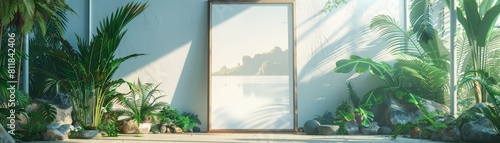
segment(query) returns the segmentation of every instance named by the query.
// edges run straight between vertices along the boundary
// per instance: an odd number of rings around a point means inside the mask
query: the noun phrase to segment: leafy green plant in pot
[[[165,106],[169,105],[165,102],[158,101],[166,95],[155,96],[156,94],[160,94],[162,92],[158,88],[159,85],[155,85],[151,83],[146,83],[144,84],[138,79],[137,83],[133,83],[127,82],[130,89],[130,94],[120,96],[117,101],[117,105],[118,104],[124,107],[124,109],[118,109],[115,111],[124,115],[132,117],[136,121],[139,128],[143,122],[143,119],[147,118],[152,117],[160,110]],[[149,132],[149,129],[146,131]]]
[[[108,17],[102,21],[96,33],[90,42],[83,40],[77,36],[78,44],[77,51],[66,40],[59,38],[62,43],[62,49],[51,51],[50,55],[59,59],[62,63],[57,63],[61,75],[48,73],[51,78],[50,82],[47,86],[51,87],[59,85],[63,88],[64,92],[68,93],[70,98],[73,110],[76,112],[75,117],[78,122],[87,130],[96,130],[101,123],[103,112],[102,108],[108,105],[112,98],[116,98],[120,95],[115,90],[118,85],[125,82],[121,79],[114,80],[113,75],[118,69],[121,63],[133,57],[139,56],[142,54],[134,54],[119,58],[115,58],[115,53],[126,31],[122,30],[130,21],[145,10],[147,4],[130,3],[118,9]]]

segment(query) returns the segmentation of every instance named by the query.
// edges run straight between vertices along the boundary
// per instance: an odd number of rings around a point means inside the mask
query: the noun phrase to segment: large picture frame
[[[295,15],[295,0],[210,0],[209,5],[209,52],[208,125],[208,132],[296,132],[298,128],[297,123],[296,53]]]

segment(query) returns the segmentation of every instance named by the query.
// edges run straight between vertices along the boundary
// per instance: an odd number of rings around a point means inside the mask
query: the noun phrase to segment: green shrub
[[[100,130],[106,132],[108,137],[118,137],[119,130],[114,123],[106,122],[106,123],[99,125],[98,128]]]

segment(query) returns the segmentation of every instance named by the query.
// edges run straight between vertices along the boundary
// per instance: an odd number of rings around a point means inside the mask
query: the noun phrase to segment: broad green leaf
[[[474,37],[476,37],[478,33],[477,29],[479,25],[481,20],[480,16],[478,12],[478,5],[476,2],[476,0],[464,0],[463,6],[466,18],[467,18],[467,21],[470,25],[472,32],[474,35]]]
[[[495,0],[482,0],[482,1],[479,6],[479,12],[480,16],[484,16],[487,10],[492,7],[493,4]]]
[[[468,43],[471,45],[473,44],[471,43],[470,42],[473,42],[475,38],[474,34],[473,29],[471,26],[471,24],[469,24],[467,18],[464,17],[463,12],[460,8],[457,8],[457,19],[463,27],[467,35],[469,41],[471,41]]]
[[[488,39],[487,39],[490,32],[490,31],[494,25],[498,16],[500,13],[500,5],[495,5],[495,6],[488,10],[485,14],[481,22],[478,26],[478,33],[476,38],[478,46],[483,47],[485,47],[487,43]]]

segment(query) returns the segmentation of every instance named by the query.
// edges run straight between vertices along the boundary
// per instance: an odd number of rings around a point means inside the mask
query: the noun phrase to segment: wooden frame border
[[[208,15],[209,42],[208,40],[209,48],[209,55],[208,66],[209,64],[208,73],[208,106],[207,111],[208,119],[207,117],[208,132],[213,133],[232,133],[236,132],[241,133],[273,133],[278,132],[282,133],[289,132],[298,133],[298,124],[297,91],[297,61],[296,57],[297,53],[296,51],[297,49],[296,18],[295,14],[296,8],[295,0],[209,0],[208,5],[209,12]],[[293,94],[293,118],[294,126],[292,130],[287,129],[283,130],[249,129],[215,129],[215,130],[211,128],[211,110],[212,100],[211,91],[212,85],[211,85],[212,53],[212,16],[211,18],[213,4],[291,4],[292,8],[292,18],[293,50],[292,54],[293,58],[292,63],[293,61],[293,90],[292,88]]]

